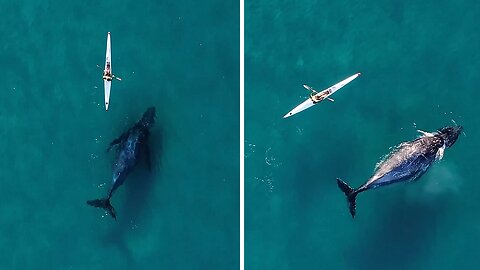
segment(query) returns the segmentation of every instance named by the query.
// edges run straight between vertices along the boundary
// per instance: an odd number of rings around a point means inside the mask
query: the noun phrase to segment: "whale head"
[[[140,124],[146,128],[148,129],[152,127],[155,121],[155,117],[156,113],[155,107],[151,107],[147,109],[147,110],[143,115],[141,121],[140,119]]]
[[[463,127],[461,126],[454,126],[452,127],[445,127],[438,130],[438,135],[444,140],[446,148],[447,147],[451,147],[456,141],[461,133],[463,129]]]

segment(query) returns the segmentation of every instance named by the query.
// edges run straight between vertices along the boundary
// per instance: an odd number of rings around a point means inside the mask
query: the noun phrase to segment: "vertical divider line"
[[[240,0],[240,270],[244,270],[244,0]]]

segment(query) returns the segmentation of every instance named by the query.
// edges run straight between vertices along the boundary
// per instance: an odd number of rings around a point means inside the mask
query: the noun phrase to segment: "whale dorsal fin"
[[[424,136],[427,137],[432,137],[435,135],[432,133],[427,132],[420,130],[416,130]]]

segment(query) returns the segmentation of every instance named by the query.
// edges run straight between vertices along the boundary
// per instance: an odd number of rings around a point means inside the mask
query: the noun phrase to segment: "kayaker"
[[[109,69],[105,70],[104,69],[103,78],[104,79],[108,81],[112,81],[112,77],[113,78],[111,73]]]
[[[315,103],[321,102],[321,101],[325,99],[325,97],[329,94],[326,92],[322,92],[320,93],[316,93],[318,94],[312,93],[310,96],[311,100]]]

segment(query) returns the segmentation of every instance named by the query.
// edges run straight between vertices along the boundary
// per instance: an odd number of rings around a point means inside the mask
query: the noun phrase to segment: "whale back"
[[[438,136],[426,136],[424,135],[412,141],[402,143],[394,148],[391,152],[381,159],[377,164],[375,168],[374,174],[367,182],[365,186],[372,188],[397,182],[406,181],[413,181],[423,174],[434,161],[439,157],[438,152],[444,145],[442,138]]]
[[[123,184],[129,174],[137,164],[141,153],[140,152],[145,148],[149,135],[149,130],[142,125],[137,124],[128,131],[127,135],[123,141],[118,145],[115,159],[112,171],[113,175],[112,180],[113,184],[111,190],[112,193],[114,191]]]
[[[432,165],[435,160],[434,158],[428,158],[422,155],[418,155],[410,157],[400,164],[394,167],[388,172],[374,175],[369,182],[368,188],[375,188],[380,186],[392,184],[398,182],[410,182],[415,180],[425,173],[428,168]]]

